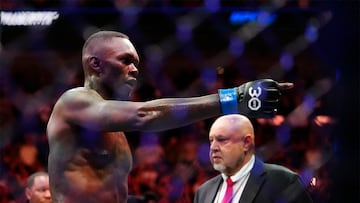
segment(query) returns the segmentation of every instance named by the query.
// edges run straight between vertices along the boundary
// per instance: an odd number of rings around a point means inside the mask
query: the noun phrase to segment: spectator
[[[45,172],[36,172],[29,176],[27,181],[27,185],[25,190],[25,194],[27,199],[29,203],[51,203],[52,200],[51,197],[49,182],[49,177],[47,173]]]

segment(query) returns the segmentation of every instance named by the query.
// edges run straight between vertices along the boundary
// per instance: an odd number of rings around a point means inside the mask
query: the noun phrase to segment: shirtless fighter
[[[236,88],[220,89],[218,93],[199,97],[159,99],[145,102],[131,102],[129,97],[135,85],[138,72],[139,57],[132,43],[126,35],[115,31],[99,31],[88,38],[83,46],[82,59],[84,74],[84,86],[71,89],[67,91],[59,98],[54,107],[47,126],[47,132],[50,150],[48,161],[48,170],[50,177],[51,194],[54,203],[122,203],[127,202],[128,195],[127,178],[132,166],[132,155],[124,131],[160,131],[183,126],[200,120],[231,113],[240,113],[252,117],[271,117],[275,115],[281,90],[292,88],[293,83],[279,83],[269,79],[265,79],[248,82]]]

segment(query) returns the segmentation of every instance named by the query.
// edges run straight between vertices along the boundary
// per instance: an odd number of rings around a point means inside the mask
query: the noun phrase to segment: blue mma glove
[[[261,79],[259,80],[251,81],[244,84],[240,86],[235,88],[225,89],[221,89],[218,91],[220,99],[223,114],[229,114],[238,113],[243,114],[249,117],[258,118],[270,118],[276,115],[279,99],[281,95],[279,84],[275,81],[271,79]]]

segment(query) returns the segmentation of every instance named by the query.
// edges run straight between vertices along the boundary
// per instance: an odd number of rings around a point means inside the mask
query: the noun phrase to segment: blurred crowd
[[[129,7],[176,7],[180,6],[185,8],[206,6],[214,7],[223,6],[227,7],[236,6],[258,6],[262,4],[270,4],[276,2],[269,0],[257,0],[253,1],[243,0],[216,0],[218,1],[210,0],[154,0],[90,0],[2,0],[0,3],[1,8],[8,9],[31,8],[48,8],[71,7],[94,7],[109,6],[114,7],[119,9]],[[320,3],[319,1],[305,0],[288,1],[287,4],[299,6],[305,8],[311,5],[316,5]],[[282,4],[286,1],[279,1],[275,3]]]

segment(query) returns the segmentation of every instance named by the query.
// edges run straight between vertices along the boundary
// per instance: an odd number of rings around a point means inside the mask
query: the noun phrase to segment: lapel
[[[264,163],[260,160],[257,158],[255,158],[255,162],[249,178],[242,194],[240,200],[241,203],[249,203],[253,202],[253,200],[258,192],[259,189],[263,182],[264,182],[265,178]]]
[[[223,179],[221,175],[218,175],[214,181],[213,181],[211,185],[209,185],[209,191],[207,191],[207,194],[205,198],[204,202],[214,202],[215,199],[220,186],[223,181]]]

